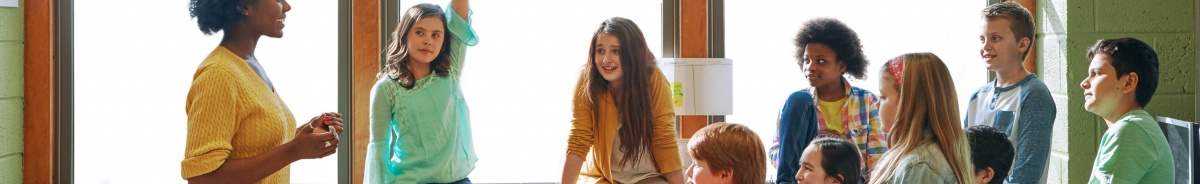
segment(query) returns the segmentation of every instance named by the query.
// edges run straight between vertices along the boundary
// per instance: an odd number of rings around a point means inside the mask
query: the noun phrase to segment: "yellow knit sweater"
[[[613,144],[618,126],[617,110],[611,96],[607,93],[599,95],[599,112],[598,117],[593,118],[592,111],[587,102],[587,95],[578,89],[575,93],[573,126],[569,137],[567,155],[573,154],[584,158],[585,162],[581,169],[580,182],[599,180],[599,183],[613,183],[610,162]],[[652,151],[653,158],[660,173],[667,173],[681,170],[682,166],[676,140],[674,111],[670,85],[662,73],[656,68],[651,76],[649,84],[651,95],[654,124],[654,133],[646,136],[652,136]],[[592,128],[594,123],[598,123],[598,130]]]
[[[182,178],[186,179],[212,172],[218,168],[228,159],[248,158],[263,153],[292,139],[296,125],[295,119],[286,105],[249,66],[246,61],[223,47],[216,47],[200,65],[195,74],[186,102],[186,111],[188,119],[185,156],[181,163]],[[285,167],[256,183],[289,183],[289,167]]]

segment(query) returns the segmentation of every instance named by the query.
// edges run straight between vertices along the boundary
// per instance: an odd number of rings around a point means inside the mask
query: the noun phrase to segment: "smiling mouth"
[[[602,65],[602,69],[607,70],[615,70],[616,68],[615,66],[609,67],[603,67]]]

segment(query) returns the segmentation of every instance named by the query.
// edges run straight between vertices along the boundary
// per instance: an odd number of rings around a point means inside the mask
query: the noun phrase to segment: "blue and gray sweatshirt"
[[[1016,84],[1008,87],[996,87],[995,80],[982,87],[971,96],[964,121],[964,128],[976,125],[986,125],[991,126],[1006,134],[1016,148],[1016,152],[1011,171],[1003,183],[1042,184],[1046,183],[1047,161],[1050,151],[1052,130],[1056,114],[1056,106],[1046,85],[1034,75],[1030,74]]]

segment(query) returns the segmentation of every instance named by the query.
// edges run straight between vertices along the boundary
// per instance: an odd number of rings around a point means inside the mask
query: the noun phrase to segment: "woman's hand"
[[[335,132],[317,132],[320,128],[316,127],[330,127],[337,132],[341,133],[341,125],[340,114],[334,113],[326,113],[319,116],[315,117],[307,123],[298,127],[295,136],[292,141],[287,143],[292,153],[299,159],[313,159],[322,158],[336,153],[337,145],[339,141],[338,136]]]
[[[333,112],[326,112],[319,116],[315,117],[305,124],[314,128],[314,132],[319,133],[329,132],[331,130],[335,130],[335,132],[340,135],[343,131],[343,126],[341,116],[343,116],[339,113]]]
[[[296,161],[302,159],[311,159],[325,157],[336,152],[338,141],[337,134],[330,132],[315,132],[315,126],[329,127],[334,130],[341,132],[341,115],[336,113],[328,113],[314,118],[306,124],[301,124],[296,130],[294,138],[283,145],[272,148],[264,153],[247,158],[233,159],[228,159],[217,169],[209,173],[187,179],[189,183],[248,183],[260,180]]]

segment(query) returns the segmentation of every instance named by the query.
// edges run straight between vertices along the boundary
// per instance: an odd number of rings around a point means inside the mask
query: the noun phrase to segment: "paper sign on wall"
[[[683,105],[684,98],[683,89],[683,83],[681,82],[673,82],[672,85],[672,90],[673,94],[672,96],[674,107],[682,107]]]
[[[0,0],[0,7],[18,7],[18,0]]]

